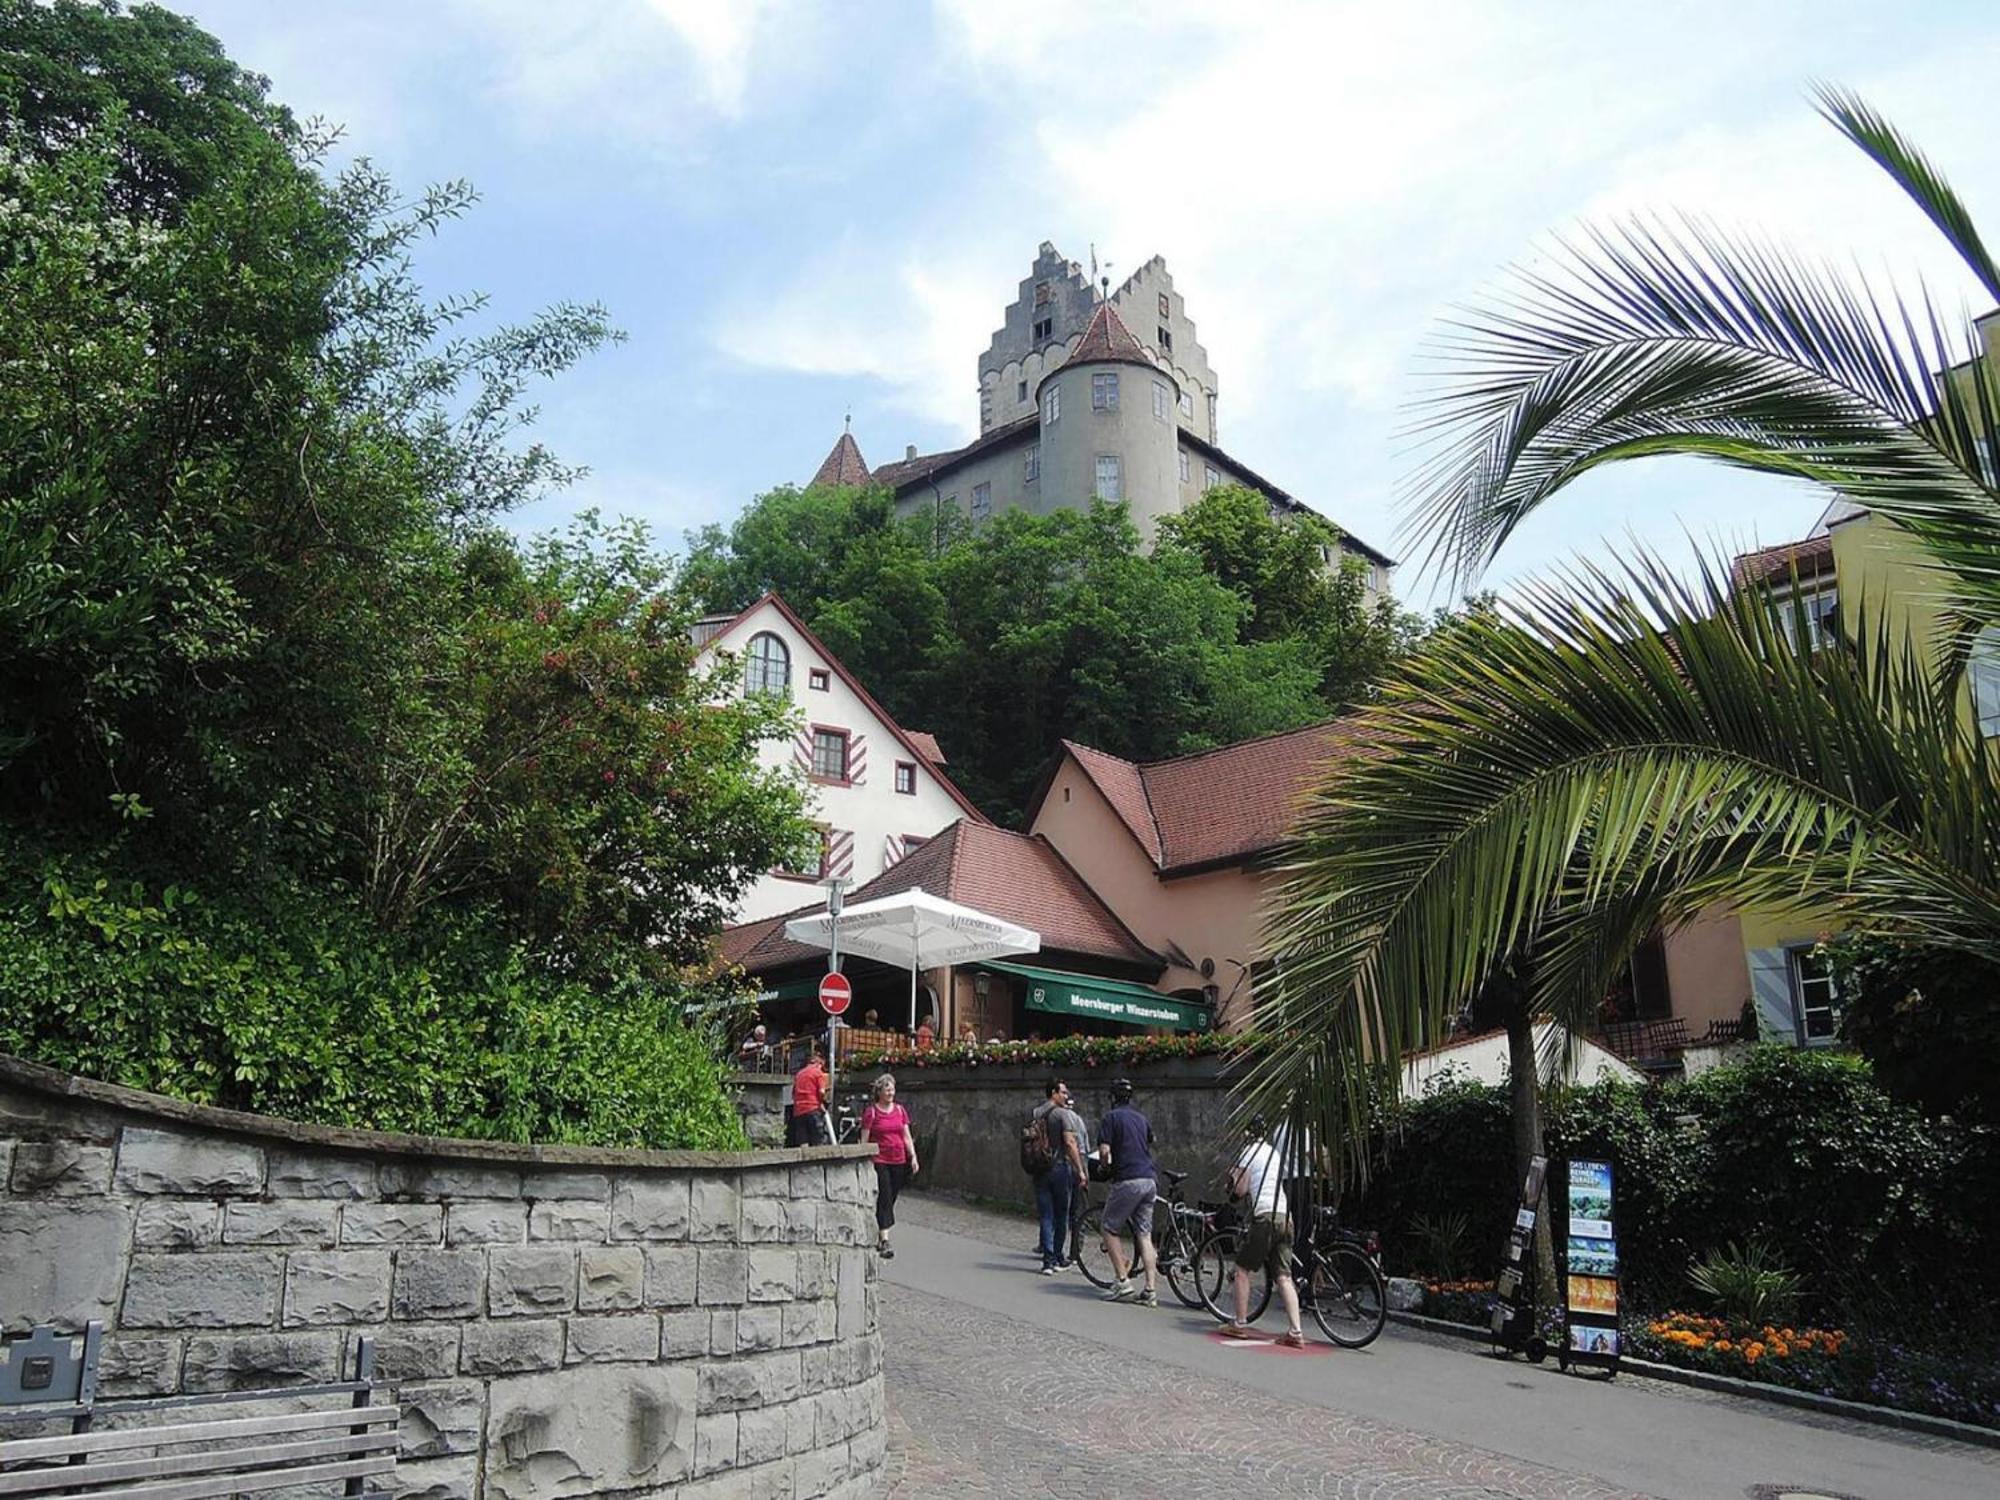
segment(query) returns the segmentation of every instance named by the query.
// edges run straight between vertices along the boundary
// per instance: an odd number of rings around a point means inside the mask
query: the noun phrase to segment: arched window
[[[790,664],[789,652],[784,642],[773,634],[766,632],[757,635],[749,642],[745,659],[745,675],[746,693],[789,694]]]

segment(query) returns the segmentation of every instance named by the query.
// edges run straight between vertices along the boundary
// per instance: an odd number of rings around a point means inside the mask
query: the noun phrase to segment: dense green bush
[[[547,974],[522,950],[468,922],[432,930],[424,948],[391,939],[355,903],[324,891],[271,885],[256,897],[207,897],[180,886],[146,882],[101,860],[52,856],[7,837],[0,840],[0,1050],[81,1074],[205,1103],[322,1123],[505,1140],[724,1149],[746,1145],[712,1037],[681,1023],[687,987],[650,978],[587,985]]]

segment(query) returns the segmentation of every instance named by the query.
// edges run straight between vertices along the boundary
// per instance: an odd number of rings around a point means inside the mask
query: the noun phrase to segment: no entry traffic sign
[[[839,1016],[845,1012],[851,1002],[851,983],[843,973],[829,972],[821,980],[818,992],[819,1001],[826,1013],[833,1016]]]

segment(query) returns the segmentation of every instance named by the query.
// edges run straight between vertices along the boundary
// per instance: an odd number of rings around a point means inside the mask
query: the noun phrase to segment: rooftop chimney
[[[916,459],[918,455],[918,451],[916,445],[909,443],[906,447],[906,461],[912,461]]]

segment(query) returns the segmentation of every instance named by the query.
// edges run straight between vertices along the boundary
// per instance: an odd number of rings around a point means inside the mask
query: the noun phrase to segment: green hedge
[[[468,925],[433,935],[421,950],[394,940],[336,892],[270,888],[253,895],[211,896],[135,878],[93,857],[59,856],[0,840],[0,1051],[91,1077],[197,1102],[326,1124],[527,1142],[721,1149],[747,1146],[713,1038],[681,1023],[690,993],[677,983],[632,979],[608,989],[571,982],[540,969],[520,950]]]

